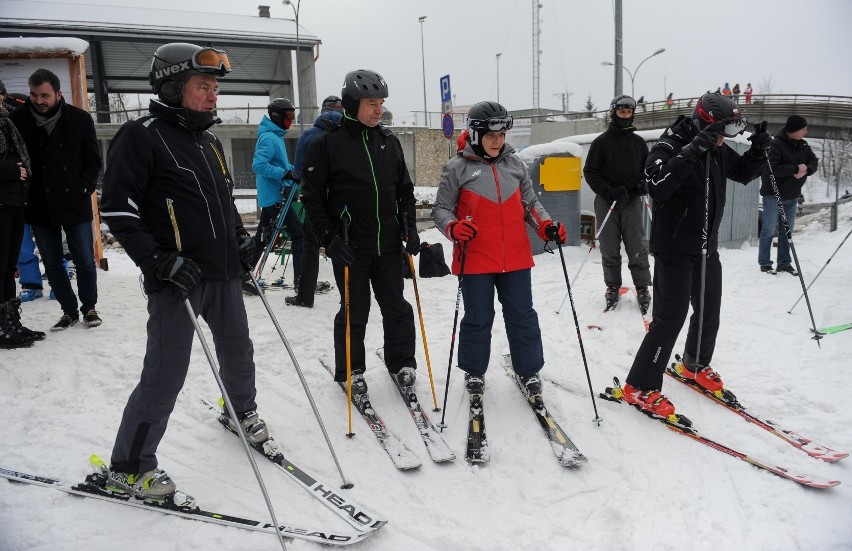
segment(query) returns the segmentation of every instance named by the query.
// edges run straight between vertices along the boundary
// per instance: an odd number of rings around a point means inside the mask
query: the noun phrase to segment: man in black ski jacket
[[[718,250],[718,234],[725,204],[727,178],[745,185],[759,177],[771,139],[763,122],[750,138],[752,146],[742,157],[724,142],[724,137],[733,137],[744,131],[747,121],[732,100],[717,93],[707,93],[699,99],[691,117],[682,116],[664,132],[650,152],[645,169],[648,193],[654,200],[650,247],[655,259],[653,321],[635,357],[624,387],[625,400],[664,417],[674,413],[674,406],[661,392],[664,371],[691,304],[693,308],[682,363],[677,366],[679,373],[711,391],[722,391],[722,379],[709,366],[714,351],[721,305],[722,271]],[[703,320],[701,342],[698,342],[699,312]],[[701,263],[706,248],[706,271]],[[703,308],[699,306],[702,290],[704,294]],[[702,287],[702,271],[706,272],[706,281]],[[700,343],[700,356],[694,356]]]
[[[807,177],[815,173],[818,167],[817,158],[804,138],[807,134],[807,122],[802,116],[791,115],[784,126],[776,133],[769,152],[769,160],[784,210],[789,230],[793,231],[799,198]],[[797,271],[792,264],[789,242],[769,176],[769,170],[764,167],[760,192],[762,199],[762,210],[758,260],[762,272],[773,274],[777,272],[772,269],[771,246],[774,234],[778,232],[777,271],[798,275]]]
[[[368,70],[356,70],[346,75],[342,93],[344,116],[340,124],[320,136],[307,152],[303,173],[304,180],[303,199],[312,227],[333,263],[335,280],[341,296],[341,307],[334,320],[335,381],[346,381],[346,317],[344,267],[349,266],[349,314],[350,318],[352,382],[353,394],[366,393],[364,339],[370,308],[370,285],[382,313],[384,333],[384,354],[387,367],[404,387],[414,383],[416,364],[414,356],[415,336],[413,309],[403,296],[402,259],[402,213],[407,214],[409,239],[405,248],[410,255],[419,253],[419,242],[415,222],[415,199],[400,143],[390,130],[380,124],[384,99],[388,96],[387,85],[379,74]]]
[[[185,308],[186,299],[211,329],[224,384],[249,443],[258,447],[269,439],[268,429],[256,413],[255,364],[239,276],[250,268],[255,243],[243,226],[233,199],[233,181],[226,165],[221,143],[208,129],[219,121],[214,111],[218,94],[217,78],[231,72],[227,53],[186,43],[172,43],[161,46],[154,55],[149,80],[159,99],[150,101],[150,115],[125,123],[114,137],[108,155],[102,202],[102,216],[131,259],[141,268],[148,300],[147,346],[140,381],[132,393],[125,408],[112,453],[107,488],[145,499],[172,499],[179,505],[192,502],[158,466],[156,451],[187,374],[196,326]]]
[[[652,298],[648,289],[652,282],[647,249],[643,242],[644,195],[645,191],[643,170],[649,153],[644,140],[635,134],[633,121],[636,103],[631,96],[620,95],[611,101],[611,121],[608,129],[592,142],[584,164],[584,176],[589,186],[596,194],[594,205],[596,217],[599,225],[600,250],[606,288],[604,297],[608,309],[617,302],[622,281],[621,246],[623,240],[631,276],[643,314],[647,311]]]

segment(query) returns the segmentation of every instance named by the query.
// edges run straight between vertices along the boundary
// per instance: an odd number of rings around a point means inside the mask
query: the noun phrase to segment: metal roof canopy
[[[34,0],[4,0],[0,16],[0,36],[68,36],[85,40],[90,44],[85,58],[88,92],[95,92],[98,104],[106,104],[105,93],[151,93],[148,77],[152,55],[159,45],[170,42],[190,42],[226,50],[231,60],[233,71],[219,83],[222,94],[269,96],[273,89],[292,84],[279,69],[279,51],[296,49],[296,22],[290,19],[118,6],[45,2]],[[321,43],[320,39],[300,26],[298,30],[298,43],[301,57],[306,50],[311,51]]]

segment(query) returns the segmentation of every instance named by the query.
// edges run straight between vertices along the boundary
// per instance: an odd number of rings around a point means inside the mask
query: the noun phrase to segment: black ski
[[[276,528],[267,522],[203,510],[197,507],[185,508],[140,500],[125,494],[114,494],[105,489],[106,476],[100,472],[88,475],[83,483],[73,484],[56,479],[13,470],[0,467],[0,476],[14,482],[26,483],[62,491],[77,496],[93,498],[122,505],[155,511],[161,513],[220,525],[248,530],[275,534]],[[375,531],[348,533],[340,533],[328,530],[305,529],[287,525],[282,525],[277,528],[287,539],[300,539],[327,545],[345,546],[360,542],[371,536]]]
[[[367,393],[360,398],[353,395],[352,403],[368,425],[374,435],[388,455],[398,470],[409,470],[419,468],[422,464],[415,454],[409,450],[401,440],[389,430],[383,421],[376,413]],[[320,362],[333,377],[334,368],[324,355],[319,358]],[[338,386],[347,394],[346,382],[340,382]]]
[[[432,461],[438,463],[456,460],[456,456],[446,443],[437,429],[423,410],[414,390],[414,386],[402,387],[395,378],[391,375],[392,380],[400,395],[407,407]],[[384,364],[383,348],[379,348],[375,351]]]
[[[481,392],[469,394],[469,415],[468,432],[465,459],[468,463],[475,464],[482,464],[490,461],[490,451],[487,440],[484,418],[484,412]]]
[[[388,522],[381,519],[376,515],[353,501],[349,497],[335,489],[334,485],[322,482],[287,459],[284,455],[280,447],[272,437],[259,446],[251,446],[310,494],[337,515],[360,531],[376,531]],[[235,432],[231,428],[225,415],[221,409],[202,397],[201,402],[214,414],[221,425],[236,436]]]
[[[834,450],[816,443],[811,440],[783,427],[771,420],[758,418],[747,411],[731,391],[724,389],[717,394],[705,389],[695,382],[682,376],[678,371],[677,367],[683,363],[680,355],[675,355],[677,363],[672,363],[666,370],[666,374],[704,395],[742,417],[747,421],[760,427],[806,453],[810,456],[828,462],[834,462],[847,457],[848,453]]]
[[[840,481],[834,480],[824,481],[805,475],[791,474],[787,468],[772,465],[749,456],[718,442],[703,436],[693,427],[691,422],[684,416],[677,414],[667,417],[661,417],[623,400],[623,391],[617,378],[613,379],[614,386],[607,389],[598,396],[604,399],[616,402],[620,402],[632,406],[652,419],[661,423],[671,430],[690,438],[707,446],[725,453],[761,469],[772,473],[778,476],[812,488],[825,489],[839,485]]]
[[[573,467],[586,463],[587,459],[564,432],[559,425],[552,417],[544,405],[541,395],[530,396],[518,377],[515,373],[512,366],[511,355],[507,354],[503,357],[504,367],[508,376],[513,379],[530,407],[544,432],[559,463],[565,467]]]

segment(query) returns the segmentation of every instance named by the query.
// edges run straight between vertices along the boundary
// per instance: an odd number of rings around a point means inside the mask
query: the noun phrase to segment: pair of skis
[[[565,433],[547,409],[540,394],[530,395],[513,370],[511,356],[507,353],[503,358],[503,366],[507,375],[513,380],[537,419],[560,465],[564,467],[575,467],[587,462],[587,459]],[[466,453],[466,462],[473,464],[481,464],[490,460],[490,450],[488,446],[484,418],[483,395],[479,393],[469,393],[469,417]]]
[[[273,534],[278,530],[287,540],[299,539],[327,545],[346,546],[363,541],[384,526],[387,522],[353,500],[334,486],[322,481],[287,459],[275,441],[271,439],[255,447],[257,451],[335,514],[355,528],[356,532],[344,532],[327,529],[309,529],[288,525],[274,526],[268,522],[204,510],[196,506],[179,506],[170,501],[160,501],[140,500],[128,494],[114,493],[106,489],[107,473],[103,460],[93,455],[91,460],[96,472],[87,476],[84,482],[75,484],[52,478],[0,467],[0,476],[14,482],[26,483],[62,491],[73,495],[92,498],[131,507],[151,510],[165,514],[236,528]],[[216,415],[219,421],[226,429],[231,430],[226,417],[221,410],[206,400],[201,399],[205,406]]]
[[[671,430],[707,446],[737,458],[761,469],[808,487],[823,489],[831,488],[840,484],[839,480],[827,480],[805,475],[792,473],[789,469],[757,459],[701,434],[685,416],[677,414],[666,417],[656,415],[634,404],[630,404],[624,400],[624,394],[618,379],[613,378],[613,387],[608,387],[599,396],[604,399],[630,405],[651,418],[661,423]],[[744,407],[734,408],[715,395],[706,393],[702,388],[701,392],[712,397],[719,403],[738,413],[748,420],[764,428],[812,456],[830,462],[849,456],[843,452],[837,452],[813,443],[768,421],[762,421],[746,413]],[[692,384],[678,375],[672,375],[674,368],[666,372],[693,388]]]
[[[353,405],[365,421],[374,435],[397,469],[401,471],[416,469],[421,466],[421,461],[404,443],[398,436],[391,432],[376,412],[368,393],[360,396],[353,395],[352,400]],[[455,456],[421,406],[413,386],[401,387],[395,377],[390,376],[408,410],[431,459],[437,463],[453,461]],[[324,355],[319,358],[320,362],[333,377],[334,367],[329,359]],[[347,391],[345,381],[338,383],[345,395]],[[383,352],[380,348],[377,353],[383,361]]]

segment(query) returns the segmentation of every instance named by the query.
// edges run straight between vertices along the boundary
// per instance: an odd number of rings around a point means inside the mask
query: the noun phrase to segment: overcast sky
[[[635,94],[653,102],[673,91],[675,98],[694,96],[722,85],[751,82],[756,92],[852,95],[852,76],[849,55],[852,50],[852,2],[845,0],[625,0],[623,10],[624,64],[630,71],[660,47],[667,51],[645,62],[635,77]],[[509,110],[533,107],[532,62],[532,1],[520,0],[301,0],[300,25],[323,40],[316,70],[319,97],[339,93],[344,73],[355,68],[370,68],[384,75],[391,93],[386,103],[397,123],[423,108],[420,16],[427,16],[424,26],[427,106],[430,111],[440,111],[439,77],[449,73],[457,106],[498,97],[496,53],[502,53],[499,63],[499,99]],[[570,92],[570,109],[580,109],[589,95],[598,108],[607,104],[613,95],[613,67],[600,66],[602,61],[614,61],[613,3],[603,0],[540,0],[541,36],[540,107],[559,109],[563,103],[558,94]],[[272,18],[293,18],[293,9],[278,0],[145,0],[144,6],[193,11],[255,15],[259,4],[270,4]],[[87,4],[142,5],[138,0],[86,0]],[[624,72],[624,92],[630,94],[630,77]]]

